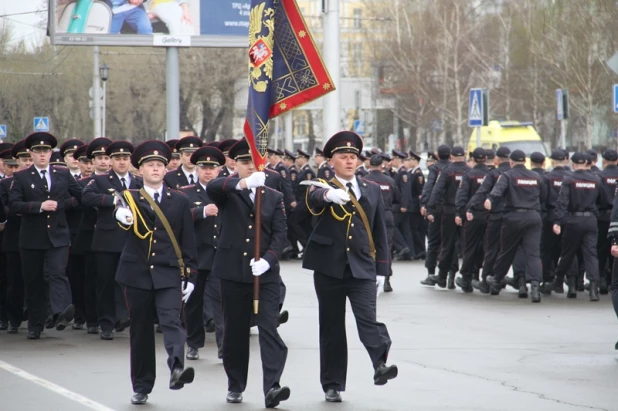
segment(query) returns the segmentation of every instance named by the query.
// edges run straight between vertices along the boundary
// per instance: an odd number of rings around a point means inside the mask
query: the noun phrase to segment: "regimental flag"
[[[268,142],[268,124],[270,119],[316,99],[331,91],[335,88],[297,5],[295,0],[252,0],[249,28],[249,92],[247,114],[244,130],[255,165],[260,171],[265,167]]]

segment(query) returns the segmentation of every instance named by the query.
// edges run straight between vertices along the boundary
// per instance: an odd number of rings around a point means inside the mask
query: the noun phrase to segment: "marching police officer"
[[[165,179],[165,184],[170,188],[177,189],[183,186],[195,184],[197,180],[197,175],[195,165],[190,162],[191,154],[203,145],[202,141],[199,137],[193,136],[189,136],[181,139],[176,143],[175,149],[180,152],[181,165],[177,169],[166,174]]]
[[[300,182],[316,178],[314,171],[308,163],[311,155],[298,148],[296,161],[299,169],[295,194],[296,196],[297,205],[289,219],[288,223],[293,230],[295,238],[299,241],[303,248],[306,247],[307,241],[312,229],[311,216],[306,205],[306,200],[307,186],[300,185]]]
[[[315,154],[314,159],[317,169],[317,177],[321,179],[328,180],[333,177],[333,171],[325,157],[323,151],[318,148],[315,148]]]
[[[598,206],[598,229],[597,250],[599,262],[599,271],[600,279],[599,286],[601,294],[607,294],[608,290],[608,284],[611,280],[611,269],[613,262],[610,252],[610,242],[607,234],[608,232],[616,188],[616,182],[618,178],[618,153],[612,149],[608,149],[603,154],[603,170],[597,173],[601,180],[601,191]]]
[[[194,288],[197,261],[194,231],[188,196],[180,192],[167,189],[163,183],[167,164],[171,157],[171,151],[163,141],[146,141],[135,148],[131,160],[133,166],[138,169],[143,179],[143,188],[139,190],[125,190],[122,194],[128,207],[118,207],[114,214],[115,218],[128,229],[128,234],[117,270],[116,281],[123,286],[131,321],[130,336],[131,376],[134,394],[130,401],[134,404],[145,404],[154,385],[156,372],[154,327],[153,327],[155,311],[163,334],[165,348],[168,356],[167,364],[171,372],[169,388],[176,391],[194,380],[193,368],[184,368],[184,347],[186,339],[185,331],[181,325],[181,302],[187,303]]]
[[[359,177],[365,177],[369,174],[368,173],[367,169],[364,164],[367,159],[363,154],[359,153],[355,175]]]
[[[402,165],[403,160],[408,156],[404,153],[394,150],[392,150],[393,158],[391,162],[393,166],[392,170],[385,170],[384,174],[390,178],[393,178],[400,193],[399,199],[393,211],[395,228],[394,233],[394,244],[397,251],[396,260],[410,260],[416,252],[413,247],[413,242],[409,217],[409,211],[411,199],[411,188],[410,177],[407,168]]]
[[[226,163],[224,167],[222,167],[219,173],[219,177],[225,177],[229,176],[235,172],[235,164],[234,160],[229,156],[229,152],[230,148],[238,142],[238,140],[232,139],[228,139],[220,142],[217,148],[226,156]]]
[[[70,237],[64,210],[65,201],[70,195],[79,200],[81,196],[81,187],[70,174],[67,168],[49,165],[52,150],[57,144],[56,137],[45,132],[36,132],[26,137],[25,146],[30,150],[34,165],[27,169],[15,173],[12,186],[9,192],[9,207],[12,212],[22,215],[19,243],[29,316],[27,339],[39,339],[47,316],[47,304],[48,298],[56,329],[64,330],[73,319],[75,309],[71,302],[71,290],[66,274]]]
[[[190,360],[199,360],[199,348],[203,348],[205,341],[204,314],[203,308],[205,289],[208,302],[212,309],[217,347],[221,348],[223,334],[223,318],[221,310],[220,292],[218,279],[213,279],[211,274],[217,245],[217,240],[220,224],[217,207],[207,194],[207,186],[218,175],[219,167],[225,164],[225,157],[221,151],[214,147],[206,146],[194,152],[191,157],[191,162],[197,166],[198,182],[194,185],[185,186],[181,190],[190,198],[191,214],[194,222],[198,261],[198,270],[195,294],[187,303],[185,307],[185,317],[187,332],[187,342],[188,348],[186,357]]]
[[[456,223],[461,226],[463,225],[463,236],[465,240],[462,248],[463,259],[460,272],[462,277],[457,279],[457,284],[464,292],[468,293],[473,291],[472,282],[473,276],[477,281],[479,277],[479,272],[483,262],[483,238],[485,233],[487,220],[487,211],[481,206],[477,205],[476,208],[469,208],[469,201],[479,189],[485,177],[489,171],[485,164],[486,158],[486,152],[482,147],[476,147],[472,154],[472,158],[475,166],[462,176],[460,188],[457,190],[455,203],[456,207]]]
[[[256,170],[247,141],[243,139],[230,149],[229,156],[235,160],[238,174],[212,181],[207,187],[208,196],[215,202],[221,214],[221,230],[218,249],[214,259],[213,272],[220,280],[221,294],[224,317],[223,362],[228,379],[228,394],[226,399],[227,403],[240,403],[246,387],[249,361],[249,330],[252,314],[253,284],[255,275],[260,277],[260,297],[257,317],[263,373],[263,388],[266,408],[273,408],[289,398],[290,389],[279,385],[287,357],[287,348],[277,331],[280,296],[279,261],[286,238],[286,229],[283,194],[264,186],[266,178],[265,173]],[[261,227],[255,227],[255,212],[256,190],[261,190]],[[260,260],[254,261],[254,246],[256,230],[260,230]]]
[[[172,153],[170,161],[166,167],[168,172],[175,171],[181,164],[181,154],[176,147],[179,140],[177,139],[167,140],[166,142]]]
[[[512,168],[499,176],[496,183],[484,205],[487,210],[491,210],[494,204],[498,204],[499,200],[503,200],[504,208],[504,215],[500,239],[500,249],[494,268],[494,276],[488,276],[486,280],[492,290],[493,295],[498,294],[501,288],[501,284],[515,258],[517,251],[521,247],[526,258],[526,266],[525,275],[529,277],[531,285],[531,302],[541,302],[540,285],[542,278],[542,271],[540,255],[541,220],[541,203],[547,194],[546,188],[542,183],[541,177],[536,172],[526,169],[525,164],[526,157],[524,152],[520,150],[514,150],[510,155],[511,164]]]
[[[331,137],[324,146],[324,154],[334,165],[335,179],[330,182],[331,189],[311,187],[308,201],[311,212],[319,216],[317,224],[311,235],[304,255],[303,268],[314,271],[314,280],[319,306],[320,340],[320,378],[327,402],[341,402],[340,392],[346,389],[347,355],[345,320],[346,299],[350,300],[357,322],[360,339],[368,352],[374,368],[374,384],[383,385],[398,375],[397,365],[386,366],[391,341],[386,326],[376,321],[376,304],[377,294],[382,291],[385,279],[388,274],[389,251],[384,216],[384,205],[378,185],[358,179],[355,175],[354,165],[362,148],[362,139],[351,131],[342,131]]]
[[[425,182],[425,178],[420,167],[421,156],[410,149],[407,168],[409,175],[411,197],[408,210],[414,252],[416,253],[411,257],[416,260],[425,258],[426,253],[425,248],[425,227],[423,221],[423,217],[421,214],[421,209],[420,202]]]
[[[563,231],[561,256],[556,271],[556,277],[563,278],[569,269],[574,257],[581,251],[585,268],[590,284],[589,293],[590,301],[599,301],[599,265],[597,255],[596,243],[598,235],[597,218],[596,220],[597,206],[601,191],[600,187],[601,183],[599,177],[586,169],[586,155],[582,153],[575,153],[571,158],[573,173],[564,177],[559,197],[554,213],[555,219],[553,229],[558,236]],[[569,271],[567,281],[569,289],[567,294],[567,298],[577,298],[576,272]]]

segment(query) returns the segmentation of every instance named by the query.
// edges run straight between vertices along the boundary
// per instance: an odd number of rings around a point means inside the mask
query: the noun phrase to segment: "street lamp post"
[[[110,68],[106,64],[102,64],[99,69],[101,79],[103,83],[103,94],[101,122],[101,126],[102,136],[106,136],[106,81],[108,81]]]

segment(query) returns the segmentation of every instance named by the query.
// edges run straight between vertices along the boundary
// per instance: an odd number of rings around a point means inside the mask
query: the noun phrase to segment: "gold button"
[[[49,216],[48,214],[47,218],[51,218],[50,214]]]
[[[250,217],[254,217],[254,215],[252,214],[250,214]]]
[[[354,215],[357,213],[354,211],[353,214]],[[156,231],[156,228],[155,229]]]
[[[354,224],[352,222],[351,227],[354,227]]]
[[[47,228],[51,228],[51,226],[49,225],[47,225]]]
[[[350,248],[348,248],[345,250],[349,252],[350,250]]]
[[[157,254],[153,252],[152,255],[153,257]]]
[[[214,228],[217,228],[217,225],[215,223]]]
[[[151,270],[155,268],[154,267],[152,264],[150,267]]]
[[[252,225],[249,225],[248,228],[251,229],[252,229]]]
[[[349,238],[350,241],[352,238],[352,236],[347,237]]]
[[[157,229],[157,227],[155,227],[154,230],[155,232]]]
[[[250,242],[250,239],[247,238],[246,241],[247,243]]]
[[[218,237],[215,235],[212,237],[216,239]]]
[[[154,240],[153,239],[153,243],[156,243],[158,241]]]
[[[50,199],[50,196],[46,197],[49,199]]]
[[[243,256],[247,256],[247,252],[245,252],[244,251]]]

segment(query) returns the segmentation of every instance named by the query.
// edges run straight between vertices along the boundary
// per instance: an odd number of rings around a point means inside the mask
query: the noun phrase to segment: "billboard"
[[[50,19],[49,24],[51,43],[59,45],[144,46],[216,47],[248,47],[248,31],[251,0],[50,0]]]

